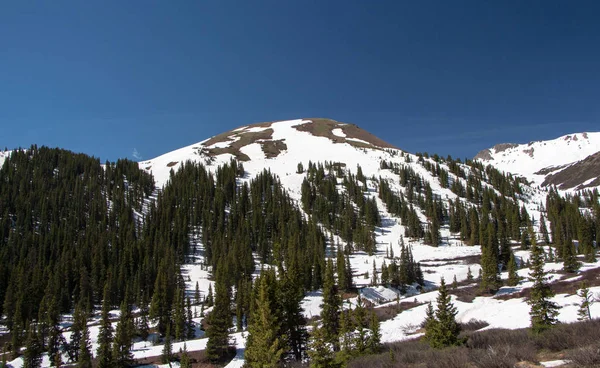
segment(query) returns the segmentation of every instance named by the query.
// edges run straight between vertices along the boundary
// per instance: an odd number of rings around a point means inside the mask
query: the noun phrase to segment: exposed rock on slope
[[[600,150],[600,133],[580,133],[563,136],[553,140],[531,142],[527,144],[499,144],[490,149],[483,150],[476,155],[475,159],[494,166],[501,170],[523,176],[535,185],[555,185],[562,190],[576,190],[588,187],[600,186],[600,180],[596,180],[600,174],[600,161],[595,156]]]

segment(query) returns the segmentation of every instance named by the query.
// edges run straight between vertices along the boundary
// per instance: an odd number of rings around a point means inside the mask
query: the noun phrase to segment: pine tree
[[[493,248],[491,244],[482,248],[481,265],[481,281],[480,288],[486,292],[493,293],[498,290],[500,284],[498,264],[496,256]]]
[[[452,303],[444,280],[442,277],[438,291],[437,304],[437,308],[435,315],[434,324],[430,321],[426,321],[426,332],[425,337],[429,344],[434,348],[443,348],[443,347],[459,345],[462,341],[458,337],[461,330],[460,326],[456,321],[455,317],[458,312]],[[430,318],[429,314],[428,310],[428,318]]]
[[[367,344],[370,353],[375,354],[380,350],[381,346],[381,337],[380,324],[374,311],[371,311],[369,329],[370,327],[370,333]]]
[[[85,323],[83,327],[82,333],[79,342],[79,347],[77,365],[78,368],[92,368],[92,364],[91,343],[87,323]]]
[[[578,320],[582,321],[587,320],[592,320],[590,308],[594,301],[593,295],[590,292],[588,284],[585,281],[581,283],[581,288],[578,293],[578,295],[581,299],[581,303],[578,310]]]
[[[26,348],[25,352],[23,356],[23,368],[38,368],[41,366],[42,358],[42,349],[40,339],[35,326],[31,324],[28,331],[26,343]]]
[[[514,254],[511,250],[509,261],[507,266],[508,270],[508,276],[507,285],[511,286],[515,286],[519,283],[520,279],[517,272],[517,264],[514,255]]]
[[[110,307],[109,302],[109,287],[107,283],[104,289],[104,293],[101,316],[100,327],[98,338],[98,347],[96,352],[98,364],[98,368],[112,368],[112,357],[111,346],[113,335],[113,328],[109,318],[109,311]]]
[[[191,359],[188,353],[186,343],[184,343],[183,351],[181,353],[180,364],[180,368],[191,368],[192,366]]]
[[[163,348],[161,356],[161,360],[163,364],[170,364],[171,361],[173,356],[171,336],[170,325],[167,325],[167,328],[165,336]]]
[[[134,327],[133,318],[130,307],[128,306],[127,297],[121,304],[119,320],[117,325],[113,342],[112,354],[113,364],[114,367],[130,367],[133,363],[133,355],[131,351],[131,347],[133,342]]]
[[[333,264],[331,260],[328,259],[323,286],[323,300],[321,318],[322,316],[323,327],[324,333],[327,341],[333,345],[335,351],[338,351],[338,341],[337,341],[339,330],[339,315],[341,300],[335,282],[333,271]]]
[[[327,331],[321,326],[317,326],[316,322],[313,326],[312,332],[309,341],[309,345],[308,354],[310,358],[310,367],[315,368],[336,368],[342,366],[338,363],[336,363],[335,354],[329,339]]]
[[[71,361],[78,361],[79,359],[80,341],[83,334],[83,330],[87,323],[87,316],[82,304],[83,303],[78,303],[75,309],[74,314],[74,322],[71,328],[71,334],[68,346],[67,352]]]
[[[230,288],[227,284],[224,275],[217,276],[215,301],[213,311],[207,316],[208,326],[206,333],[208,339],[206,351],[209,359],[213,362],[217,362],[224,358],[228,351],[230,345],[229,340],[229,328],[232,327],[231,306],[231,293]]]
[[[195,291],[194,295],[195,305],[199,305],[201,303],[201,299],[199,285],[198,281],[196,281],[195,287]]]
[[[285,336],[279,336],[280,322],[277,315],[278,311],[273,310],[269,296],[269,278],[263,275],[259,280],[258,293],[255,299],[255,306],[252,312],[251,321],[248,327],[249,334],[246,346],[245,357],[246,365],[253,368],[272,367],[276,367],[281,360],[284,352],[284,342]]]
[[[470,282],[472,282],[474,279],[474,277],[471,270],[470,265],[468,268],[467,276],[467,280]]]
[[[544,259],[540,245],[534,245],[531,250],[529,279],[533,282],[529,299],[527,301],[530,306],[530,314],[532,331],[535,333],[540,333],[550,328],[558,322],[556,318],[558,314],[559,306],[550,300],[554,295],[548,283],[548,278],[544,270]]]
[[[577,259],[576,254],[575,247],[573,243],[569,238],[566,243],[563,247],[563,269],[565,272],[574,273],[580,268],[581,264]]]
[[[205,303],[207,307],[212,307],[214,302],[213,299],[213,291],[212,284],[213,283],[209,284],[209,287],[206,299],[205,298]]]

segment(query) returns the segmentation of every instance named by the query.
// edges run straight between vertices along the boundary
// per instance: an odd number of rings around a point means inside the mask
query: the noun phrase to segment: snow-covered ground
[[[521,175],[529,180],[533,181],[535,185],[541,185],[546,176],[534,174],[543,168],[556,167],[573,163],[584,159],[590,155],[600,151],[600,132],[588,132],[586,133],[578,133],[566,135],[552,140],[531,142],[527,144],[521,144],[502,150],[497,150],[496,147],[489,149],[489,153],[492,159],[482,159],[481,161],[487,164],[491,164],[500,170]]]
[[[384,261],[389,265],[391,260],[386,257],[386,251],[392,250],[397,258],[400,254],[400,239],[406,230],[399,220],[389,214],[385,206],[377,196],[376,181],[379,177],[390,180],[391,189],[401,194],[406,190],[398,184],[397,175],[379,166],[382,160],[401,165],[407,165],[431,185],[432,192],[444,200],[458,198],[453,192],[440,186],[438,178],[425,169],[416,156],[392,149],[381,150],[357,148],[347,143],[335,143],[328,138],[314,136],[308,132],[299,131],[293,127],[308,122],[306,119],[272,123],[272,140],[283,140],[288,149],[273,158],[266,158],[260,143],[252,143],[239,149],[252,159],[242,163],[247,174],[243,180],[250,180],[266,168],[278,176],[293,200],[301,201],[301,185],[307,173],[297,173],[297,164],[301,162],[306,169],[309,162],[339,162],[345,164],[345,168],[355,174],[359,165],[368,180],[365,195],[376,199],[383,225],[376,229],[377,251],[372,256],[359,251],[349,256],[355,284],[361,289],[361,295],[381,308],[398,301],[415,301],[422,303],[435,300],[438,292],[425,290],[421,295],[412,287],[404,294],[382,286],[370,287],[371,278],[362,276],[368,272],[371,277],[374,262],[378,273]],[[431,286],[438,285],[442,276],[449,285],[455,276],[458,282],[466,280],[469,267],[474,277],[478,275],[480,267],[475,261],[481,253],[480,246],[467,246],[453,237],[447,226],[441,228],[442,246],[431,247],[405,237],[404,243],[412,249],[414,259],[421,263],[426,283]],[[140,163],[140,167],[153,174],[159,188],[168,181],[170,171],[178,169],[182,163],[188,160],[204,164],[214,172],[219,165],[228,163],[233,156],[229,153],[210,158],[204,153],[207,148],[224,148],[238,140],[237,133],[263,131],[268,128],[244,126],[233,131],[229,140],[206,147],[203,141]],[[470,304],[453,299],[459,311],[458,318],[461,323],[476,319],[488,322],[491,328],[520,328],[529,326],[529,307],[522,298],[503,300],[490,297],[477,297]],[[405,311],[381,324],[383,342],[399,341],[417,336],[416,332],[425,316],[426,304]],[[209,268],[203,264],[202,244],[194,239],[195,252],[190,263],[181,267],[189,296],[193,296],[197,283],[202,297],[205,297],[211,284]],[[540,217],[539,204],[545,201],[545,191],[526,187],[526,202],[520,202],[537,222]],[[554,300],[563,306],[558,319],[565,322],[576,321],[577,296],[557,295]],[[134,343],[134,357],[138,359],[161,355],[163,346],[153,343],[154,335],[147,340]],[[316,317],[321,313],[322,292],[316,291],[307,294],[302,303],[306,319]],[[231,341],[236,345],[237,355],[228,367],[242,367],[246,333],[231,332]],[[546,142],[539,147],[533,143],[536,165],[546,165],[545,161],[536,160],[547,152],[554,159],[554,154],[550,152],[556,146]],[[207,341],[198,330],[197,338],[186,342],[188,351],[204,350]],[[500,289],[499,295],[515,293],[531,285],[528,281],[522,281],[517,287]],[[561,264],[546,264],[552,281],[558,281]],[[97,347],[98,326],[96,320],[90,331],[94,354]],[[580,153],[591,148],[582,137],[577,141],[571,140],[569,144],[581,145]],[[600,133],[588,133],[588,142],[600,142]],[[331,131],[334,136],[349,139],[340,127]],[[529,257],[529,251],[517,251],[516,256],[524,261]],[[592,306],[592,314],[600,315],[600,303]],[[21,358],[9,363],[15,368],[23,366]],[[537,170],[531,165],[523,165],[523,173]],[[184,346],[182,341],[173,344],[174,353]],[[560,163],[574,158],[565,155],[555,159]],[[600,267],[598,263],[584,265],[583,269]],[[451,174],[451,180],[459,180],[466,186],[466,181]],[[521,269],[518,274],[526,278],[528,270]],[[0,151],[0,166],[7,155]],[[507,156],[501,160],[510,164],[512,158]],[[43,366],[49,366],[48,358],[44,357]],[[348,305],[354,304],[357,298],[351,298]],[[425,214],[419,213],[420,218],[425,222]],[[334,243],[343,243],[337,236]],[[330,244],[329,251],[336,250]],[[593,292],[599,292],[600,288],[594,288]],[[193,320],[200,323],[201,317]]]

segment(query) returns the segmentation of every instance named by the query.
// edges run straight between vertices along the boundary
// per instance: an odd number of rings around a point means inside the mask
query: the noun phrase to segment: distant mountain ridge
[[[581,189],[600,186],[600,159],[598,158],[600,150],[600,132],[586,132],[566,135],[552,140],[542,141],[536,141],[525,144],[504,143],[479,152],[474,159],[493,166],[500,170],[523,176],[534,185],[544,186],[553,185],[564,191],[575,191]]]

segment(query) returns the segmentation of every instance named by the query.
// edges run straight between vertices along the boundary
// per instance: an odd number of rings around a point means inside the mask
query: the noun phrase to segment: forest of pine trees
[[[567,197],[550,190],[541,218],[532,219],[523,205],[522,180],[476,162],[420,154],[416,162],[438,179],[440,186],[458,195],[455,199],[441,198],[421,175],[408,165],[380,161],[380,167],[394,177],[403,189],[395,190],[389,177],[365,177],[360,166],[351,169],[334,162],[299,164],[296,172],[307,174],[302,184],[300,204],[292,200],[277,177],[267,170],[245,181],[243,165],[234,160],[211,171],[201,164],[186,162],[173,172],[164,188],[156,188],[153,178],[128,159],[101,164],[99,159],[59,149],[35,146],[11,153],[0,170],[0,311],[10,334],[9,350],[15,358],[25,346],[24,360],[30,366],[37,366],[42,352],[47,352],[54,365],[60,366],[63,352],[81,367],[91,367],[92,353],[87,322],[95,311],[101,316],[96,365],[100,367],[126,367],[134,364],[130,348],[135,337],[147,338],[152,320],[162,342],[183,341],[196,337],[191,315],[191,303],[213,308],[206,318],[207,356],[212,362],[221,362],[232,354],[229,329],[248,330],[247,362],[249,366],[274,366],[284,361],[312,359],[325,365],[343,364],[350,357],[379,350],[379,321],[360,300],[355,309],[341,309],[342,293],[357,292],[349,256],[358,250],[373,256],[377,251],[375,232],[382,231],[381,204],[406,227],[404,236],[398,239],[400,254],[389,254],[379,269],[373,264],[371,284],[392,286],[403,292],[409,285],[425,285],[422,266],[414,260],[410,241],[418,241],[435,247],[444,243],[439,229],[445,227],[466,245],[482,245],[480,291],[493,294],[502,285],[499,275],[505,269],[509,274],[508,285],[517,285],[519,264],[510,245],[518,244],[541,258],[542,246],[550,246],[550,254],[564,264],[564,272],[576,272],[580,266],[580,254],[587,263],[597,260],[594,243],[600,241],[600,208],[597,191],[585,191]],[[205,297],[197,290],[190,299],[180,267],[194,257],[199,257],[215,282]],[[323,289],[323,317],[309,335],[300,304],[307,291]],[[69,342],[60,333],[61,314],[72,313],[74,321]],[[549,297],[541,276],[536,274],[538,288],[532,296],[543,299]],[[453,311],[446,296],[437,309],[445,307],[449,325]],[[549,319],[536,312],[532,326]],[[192,244],[200,242],[205,246],[202,256]],[[120,309],[118,320],[111,320],[110,310]],[[170,362],[173,353],[165,350],[163,358]],[[261,276],[253,280],[259,263]],[[328,244],[334,251],[326,257]],[[450,326],[453,335],[457,326]]]

